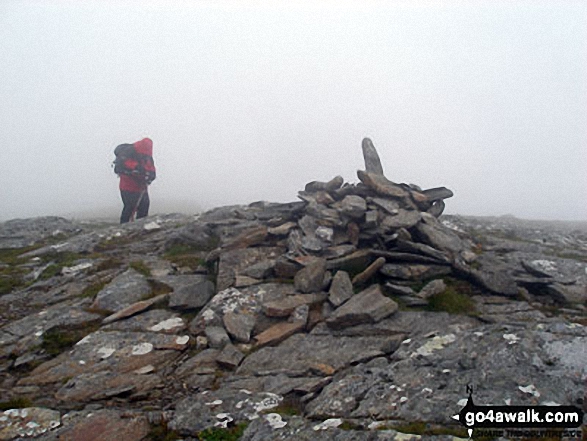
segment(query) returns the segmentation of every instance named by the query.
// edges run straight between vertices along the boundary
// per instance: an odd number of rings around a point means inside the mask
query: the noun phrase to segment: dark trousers
[[[133,213],[136,213],[136,219],[147,217],[150,203],[148,192],[145,190],[143,193],[139,192],[132,192],[121,190],[121,197],[124,204],[120,219],[121,224],[129,222]]]

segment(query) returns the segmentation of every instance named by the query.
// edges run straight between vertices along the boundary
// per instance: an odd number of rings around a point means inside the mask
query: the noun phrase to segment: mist
[[[587,4],[582,1],[481,1],[337,2],[333,1],[263,2],[65,1],[42,2],[8,0],[0,4],[0,220],[46,215],[116,217],[121,209],[118,180],[111,167],[115,145],[151,137],[158,177],[150,187],[151,213],[175,211],[193,212],[221,205],[294,201],[307,182],[342,175],[346,182],[357,183],[356,170],[364,168],[360,141],[369,136],[378,150],[387,177],[394,182],[414,183],[424,188],[446,186],[456,194],[447,203],[446,213],[469,215],[510,215],[530,219],[587,220]]]

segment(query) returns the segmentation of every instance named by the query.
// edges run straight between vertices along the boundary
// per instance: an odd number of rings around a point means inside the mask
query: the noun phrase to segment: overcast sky
[[[296,1],[291,2],[219,1],[1,1],[0,6],[0,220],[45,215],[71,215],[84,212],[115,213],[121,209],[117,178],[110,166],[115,145],[152,137],[158,177],[151,187],[152,214],[167,208],[167,202],[179,202],[188,210],[263,200],[278,202],[294,201],[307,182],[342,175],[347,182],[357,183],[356,170],[364,168],[360,140],[370,136],[379,152],[386,176],[392,181],[416,184],[424,188],[446,186],[456,193],[447,203],[447,213],[477,215],[511,214],[521,218],[587,220],[587,1],[426,1],[386,2]]]

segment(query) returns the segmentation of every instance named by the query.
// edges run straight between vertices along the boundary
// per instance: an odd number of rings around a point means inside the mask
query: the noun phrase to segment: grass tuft
[[[0,402],[0,411],[4,411],[12,409],[16,409],[32,407],[34,405],[30,399],[22,397],[16,397],[9,400]]]
[[[248,424],[244,422],[236,425],[236,426],[225,429],[219,428],[209,428],[197,434],[197,439],[201,441],[237,441],[241,437],[245,430]]]

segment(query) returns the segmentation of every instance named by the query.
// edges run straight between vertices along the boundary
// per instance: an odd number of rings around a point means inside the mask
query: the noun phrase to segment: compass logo
[[[560,429],[566,429],[579,428],[583,421],[583,413],[577,406],[497,406],[475,405],[472,397],[473,391],[471,387],[467,386],[469,396],[466,404],[460,412],[452,417],[466,427],[470,438],[473,434],[473,429],[480,428],[511,429],[549,429],[532,432],[533,436],[547,435],[552,436],[554,432],[559,436],[563,433]],[[574,437],[581,430],[576,430],[567,435]],[[508,434],[512,435],[513,430],[508,430]]]

